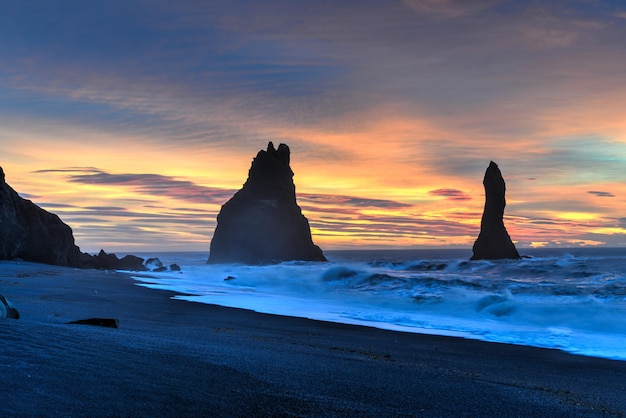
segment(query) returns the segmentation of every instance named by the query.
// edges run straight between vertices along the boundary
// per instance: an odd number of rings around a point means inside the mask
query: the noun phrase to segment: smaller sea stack
[[[486,171],[483,182],[486,198],[484,210],[481,221],[481,229],[478,237],[473,246],[473,255],[470,260],[520,259],[519,254],[506,229],[503,222],[504,211],[506,204],[505,195],[506,189],[505,182],[499,169],[496,163],[492,161]]]
[[[266,150],[260,150],[252,163],[246,183],[230,200],[223,205],[217,218],[217,226],[210,247],[209,263],[240,263],[256,265],[296,260],[311,261],[326,261],[321,249],[313,243],[308,221],[297,204],[293,173],[290,167],[290,151],[288,145],[280,144],[277,150],[270,141]]]

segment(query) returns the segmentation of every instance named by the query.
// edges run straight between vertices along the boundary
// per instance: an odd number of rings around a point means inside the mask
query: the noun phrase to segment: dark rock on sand
[[[108,254],[102,249],[97,256],[93,256],[86,253],[81,254],[80,261],[80,267],[105,270],[118,270],[141,271],[147,270],[143,264],[144,259],[133,255],[128,255],[120,259],[114,254]]]
[[[172,271],[177,271],[177,272],[181,271],[181,269],[179,265],[175,264],[172,264],[169,266],[169,270]]]
[[[117,270],[141,271],[145,270],[145,266],[143,265],[144,259],[140,257],[133,255],[127,255],[120,259]]]
[[[21,198],[16,191],[5,182],[5,175],[0,167],[0,260],[21,259],[26,261],[65,266],[78,266],[81,254],[80,250],[75,244],[71,228],[60,220],[58,216],[46,211],[29,200]]]
[[[520,256],[507,231],[503,222],[504,210],[506,205],[505,194],[506,189],[505,182],[497,165],[492,160],[485,173],[483,184],[484,185],[486,198],[484,210],[481,222],[481,229],[478,237],[473,246],[473,253],[472,260],[515,259],[520,259]]]
[[[98,326],[112,328],[119,328],[119,322],[117,319],[109,318],[87,318],[89,319],[84,319],[68,322],[68,324],[80,324]]]
[[[317,261],[326,261],[321,249],[313,243],[308,221],[297,204],[293,173],[290,167],[290,151],[288,145],[280,144],[277,150],[270,141],[266,150],[261,150],[253,161],[245,185],[222,207],[217,219],[217,226],[211,243],[208,263],[230,263],[263,264],[294,260]]]
[[[4,296],[0,295],[0,318],[8,318],[19,319],[20,316],[18,311]]]

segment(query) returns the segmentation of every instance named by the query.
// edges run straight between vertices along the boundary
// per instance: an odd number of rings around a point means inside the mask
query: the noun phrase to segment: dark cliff
[[[21,198],[16,191],[6,183],[4,172],[0,166],[0,260],[9,260],[20,259],[26,261],[55,265],[99,269],[132,270],[140,271],[146,269],[141,258],[129,255],[119,259],[113,254],[108,254],[103,251],[94,256],[81,252],[79,247],[75,245],[72,229],[56,215],[46,211],[29,200]]]
[[[28,261],[65,266],[78,266],[81,255],[79,248],[75,244],[71,228],[60,220],[58,216],[39,207],[29,200],[21,198],[16,191],[5,182],[5,175],[0,167],[0,259],[20,259]]]

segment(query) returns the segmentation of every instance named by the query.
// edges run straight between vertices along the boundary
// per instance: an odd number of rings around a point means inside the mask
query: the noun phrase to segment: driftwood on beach
[[[19,319],[20,316],[18,311],[4,296],[0,295],[0,318],[8,318]]]

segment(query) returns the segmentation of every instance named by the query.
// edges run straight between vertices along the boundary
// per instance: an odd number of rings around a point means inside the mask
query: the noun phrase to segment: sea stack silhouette
[[[491,161],[485,173],[483,182],[486,198],[484,210],[481,221],[481,229],[478,237],[473,246],[473,255],[470,260],[520,259],[519,254],[506,229],[503,222],[504,211],[506,204],[505,195],[506,189],[505,182],[499,169],[496,163]]]
[[[223,205],[217,218],[217,226],[210,247],[209,264],[226,263],[239,263],[256,265],[269,264],[292,260],[315,261],[326,261],[321,249],[313,243],[309,223],[296,202],[296,194],[293,179],[294,174],[290,167],[290,151],[288,145],[280,144],[277,150],[270,141],[266,150],[260,150],[252,162],[246,183],[230,200]]]
[[[71,228],[60,220],[58,216],[46,211],[29,200],[21,198],[16,191],[6,183],[4,171],[0,167],[0,259],[8,260],[13,259],[21,259],[27,261],[64,266],[78,266],[81,255],[79,248],[75,244]]]

